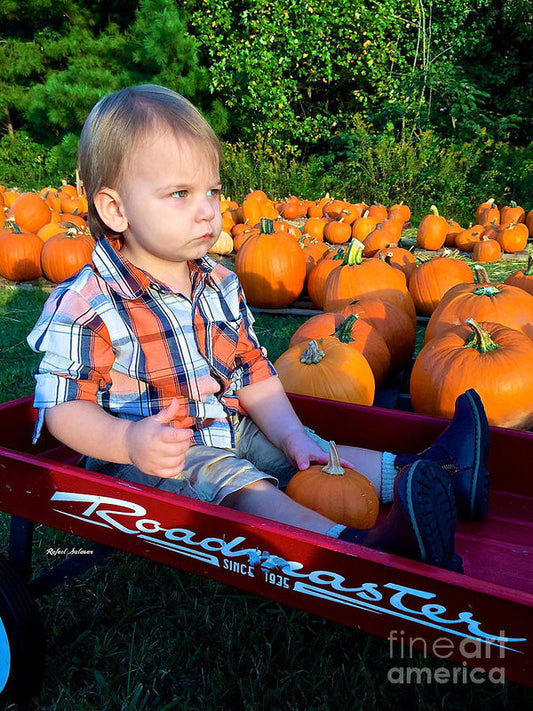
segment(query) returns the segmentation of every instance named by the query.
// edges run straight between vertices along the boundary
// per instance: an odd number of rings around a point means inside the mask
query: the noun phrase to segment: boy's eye
[[[221,189],[220,188],[216,188],[207,191],[207,195],[211,197],[217,197],[220,195],[221,191]]]
[[[171,194],[171,197],[175,197],[182,198],[186,197],[187,193],[187,190],[177,190]]]

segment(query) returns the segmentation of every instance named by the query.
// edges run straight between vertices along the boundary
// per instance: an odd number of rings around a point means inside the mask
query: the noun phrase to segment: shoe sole
[[[425,460],[419,460],[410,466],[405,479],[405,496],[404,505],[408,514],[420,550],[420,558],[423,562],[462,573],[462,559],[454,552],[454,540],[457,521],[455,501],[448,477],[438,464]]]
[[[468,503],[468,510],[465,512],[471,520],[482,520],[486,518],[488,509],[489,477],[489,473],[484,464],[484,459],[485,453],[481,448],[482,436],[486,441],[488,438],[488,425],[482,403],[480,398],[476,391],[469,389],[464,394],[468,400],[472,412],[475,420],[475,429],[476,433],[475,452],[476,456],[474,461]]]

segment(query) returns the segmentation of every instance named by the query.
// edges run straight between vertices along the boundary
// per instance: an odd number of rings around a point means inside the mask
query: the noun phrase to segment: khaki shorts
[[[236,444],[234,449],[228,449],[197,445],[190,447],[186,454],[184,470],[175,478],[160,478],[146,474],[132,465],[111,463],[86,457],[84,463],[85,468],[136,483],[144,484],[206,502],[218,504],[231,493],[254,482],[264,479],[269,480],[275,485],[284,488],[297,470],[286,458],[282,451],[273,445],[249,417],[241,417],[235,424],[235,434]],[[307,434],[325,451],[329,450],[329,443],[306,427]]]

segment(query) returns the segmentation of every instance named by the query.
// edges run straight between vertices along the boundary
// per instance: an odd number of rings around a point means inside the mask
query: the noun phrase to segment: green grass
[[[394,685],[387,680],[387,670],[401,661],[391,657],[387,641],[184,572],[119,551],[106,562],[77,579],[69,581],[39,601],[47,634],[47,663],[41,694],[31,703],[12,708],[21,711],[162,711],[166,709],[209,711],[354,711],[374,709],[467,709],[484,711],[532,707],[532,691],[513,683]],[[33,385],[31,375],[37,361],[25,344],[25,337],[37,318],[46,294],[38,290],[0,288],[0,378],[2,402],[31,393]],[[274,359],[284,350],[292,333],[303,318],[261,314],[256,320],[256,331]],[[34,564],[36,572],[61,559],[47,554],[48,547],[81,547],[85,541],[43,526],[36,526]],[[454,668],[449,662],[416,654],[409,665]],[[0,538],[4,555],[7,547],[8,516],[0,513]]]

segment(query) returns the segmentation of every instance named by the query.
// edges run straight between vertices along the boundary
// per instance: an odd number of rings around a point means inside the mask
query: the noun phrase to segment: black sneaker
[[[457,522],[455,501],[449,478],[439,465],[431,461],[419,460],[402,469],[396,478],[394,488],[394,502],[390,512],[383,524],[376,528],[365,531],[348,528],[342,531],[338,538],[424,562],[436,566],[463,573],[461,557],[454,552],[454,541]]]
[[[420,459],[437,462],[450,477],[455,495],[459,515],[470,520],[482,520],[486,518],[488,507],[489,475],[486,464],[489,447],[489,428],[483,404],[477,392],[470,388],[456,399],[454,416],[450,424],[431,446],[419,454],[398,454],[394,462],[398,469]]]

